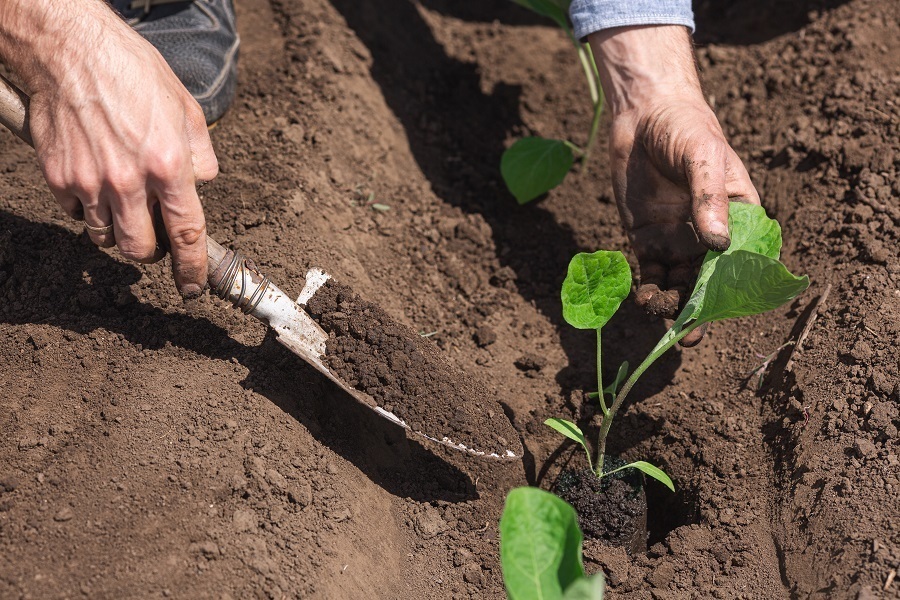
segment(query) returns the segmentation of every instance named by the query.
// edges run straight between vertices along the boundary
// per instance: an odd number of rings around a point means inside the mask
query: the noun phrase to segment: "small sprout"
[[[564,319],[576,328],[596,330],[598,390],[604,391],[589,395],[599,400],[603,418],[598,436],[596,460],[592,461],[585,437],[576,425],[560,419],[550,419],[545,424],[581,444],[588,456],[588,464],[599,478],[625,468],[635,468],[661,482],[674,491],[671,479],[657,467],[643,461],[637,461],[610,472],[603,471],[606,441],[613,419],[641,375],[663,354],[697,327],[713,321],[758,314],[777,308],[794,298],[809,286],[808,276],[799,277],[792,275],[779,260],[782,242],[780,227],[776,221],[767,217],[761,206],[732,202],[729,209],[730,248],[723,252],[708,252],[701,267],[695,287],[683,311],[648,356],[626,380],[627,362],[621,366],[614,382],[604,388],[601,378],[600,330],[615,312],[630,289],[631,274],[624,256],[618,252],[599,251],[592,254],[579,253],[571,261],[561,294]],[[606,403],[606,395],[612,400],[611,406]]]
[[[582,148],[567,140],[547,139],[539,137],[531,137],[520,139],[504,152],[501,159],[501,175],[509,190],[520,204],[524,204],[540,196],[559,185],[571,169],[577,157],[582,167],[587,163],[596,140],[604,102],[599,75],[590,47],[576,39],[567,17],[570,0],[512,0],[518,4],[553,21],[563,30],[575,48],[587,81],[593,116],[586,146]]]
[[[379,212],[386,212],[391,210],[391,207],[387,205],[378,203],[373,203],[375,204],[371,204],[371,208]]]

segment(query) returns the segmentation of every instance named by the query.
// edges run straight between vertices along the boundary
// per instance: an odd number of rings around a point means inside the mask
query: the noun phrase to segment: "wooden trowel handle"
[[[21,139],[33,147],[34,143],[30,133],[29,124],[28,106],[29,100],[28,95],[0,74],[0,123]],[[209,282],[214,291],[220,288],[223,282],[221,278],[223,263],[231,252],[207,235],[207,247],[209,266]],[[214,281],[214,276],[219,272],[219,278]],[[225,297],[229,295],[226,290]]]

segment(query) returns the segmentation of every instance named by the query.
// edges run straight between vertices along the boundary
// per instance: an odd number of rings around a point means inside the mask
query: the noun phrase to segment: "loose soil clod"
[[[561,472],[556,484],[556,493],[576,509],[579,516],[579,524],[585,536],[601,540],[610,545],[623,547],[632,555],[646,551],[648,535],[647,528],[647,501],[641,476],[636,470],[628,470],[613,474],[600,479],[589,468],[576,471],[568,470]],[[625,463],[607,456],[608,468],[613,469]]]
[[[372,396],[381,407],[405,420],[413,431],[425,432],[433,437],[440,431],[453,444],[463,444],[470,449],[507,458],[518,458],[522,454],[518,436],[501,408],[480,383],[447,361],[433,344],[409,328],[398,323],[378,306],[362,299],[348,287],[328,280],[307,303],[307,310],[331,336],[326,345],[326,359],[331,370],[351,386]]]

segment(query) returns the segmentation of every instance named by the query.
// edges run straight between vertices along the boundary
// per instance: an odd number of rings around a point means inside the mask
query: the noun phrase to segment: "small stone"
[[[527,353],[515,360],[515,366],[522,371],[541,371],[547,364],[547,359],[541,356],[529,353]]]
[[[476,564],[470,564],[463,568],[463,578],[465,582],[478,586],[482,586],[484,583],[484,577],[483,572],[480,566]]]
[[[858,363],[864,363],[870,361],[874,354],[874,352],[870,344],[864,340],[859,340],[853,347],[850,354]]]
[[[74,518],[74,512],[71,507],[66,506],[57,511],[53,518],[58,522],[66,522]]]
[[[669,562],[665,562],[658,566],[647,578],[650,584],[657,588],[666,588],[674,580],[675,574],[675,567]]]
[[[496,342],[497,336],[493,329],[486,325],[482,325],[476,329],[474,336],[474,340],[478,346],[484,348]]]
[[[862,458],[873,458],[877,456],[878,450],[874,443],[867,439],[863,438],[857,438],[854,443],[853,448],[857,455]]]
[[[446,522],[437,510],[429,505],[426,505],[425,509],[416,516],[415,527],[419,534],[425,539],[429,539],[447,530],[448,526]]]
[[[288,490],[288,496],[291,502],[293,502],[302,508],[311,504],[313,499],[312,489],[309,483],[304,482],[291,486]]]

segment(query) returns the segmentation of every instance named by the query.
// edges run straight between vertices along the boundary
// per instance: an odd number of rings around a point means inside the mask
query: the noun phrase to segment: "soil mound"
[[[521,457],[521,448],[517,434],[493,396],[471,376],[449,363],[435,346],[409,328],[398,323],[377,305],[363,300],[349,288],[330,279],[316,292],[307,305],[308,312],[330,336],[326,344],[326,359],[332,371],[353,387],[371,395],[382,408],[403,418],[413,431],[424,432],[453,445],[464,444],[468,449],[507,458]]]

